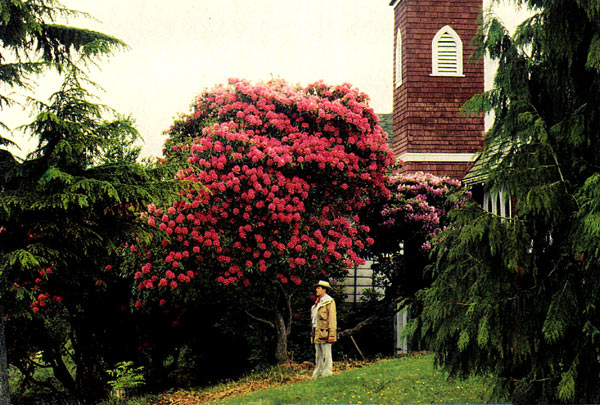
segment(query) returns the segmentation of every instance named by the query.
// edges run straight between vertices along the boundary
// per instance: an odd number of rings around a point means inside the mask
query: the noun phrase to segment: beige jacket
[[[336,307],[335,301],[328,295],[324,295],[316,305],[316,327],[312,327],[311,343],[316,344],[329,343],[328,338],[332,337],[335,342],[337,339],[337,330]],[[311,308],[311,314],[315,307],[315,304]]]

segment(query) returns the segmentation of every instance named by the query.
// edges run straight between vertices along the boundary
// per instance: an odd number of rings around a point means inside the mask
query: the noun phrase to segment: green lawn
[[[244,396],[235,397],[219,403],[244,404],[362,404],[443,403],[448,404],[457,403],[461,404],[493,402],[497,403],[503,401],[488,397],[484,380],[479,378],[474,378],[464,381],[448,379],[444,373],[434,369],[432,355],[383,360],[364,367],[338,373],[332,376],[313,381],[309,381],[270,388]]]

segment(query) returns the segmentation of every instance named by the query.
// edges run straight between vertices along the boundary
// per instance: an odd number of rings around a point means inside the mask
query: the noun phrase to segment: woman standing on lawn
[[[332,375],[332,355],[331,346],[337,339],[336,304],[332,297],[327,294],[331,289],[331,285],[326,281],[321,280],[315,285],[317,298],[311,309],[312,330],[311,341],[315,346],[316,355],[315,356],[315,369],[311,378],[315,379],[321,377]]]

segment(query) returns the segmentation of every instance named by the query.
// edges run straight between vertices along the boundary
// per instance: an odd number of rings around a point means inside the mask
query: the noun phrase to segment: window
[[[512,213],[511,200],[509,196],[502,190],[497,193],[492,193],[488,190],[489,191],[485,191],[483,199],[483,208],[487,211],[499,216],[504,217],[511,217]]]
[[[463,76],[463,58],[462,41],[456,32],[449,26],[443,26],[435,36],[432,42],[432,76]]]
[[[400,29],[398,29],[396,37],[395,60],[395,86],[398,87],[402,84],[402,39]]]

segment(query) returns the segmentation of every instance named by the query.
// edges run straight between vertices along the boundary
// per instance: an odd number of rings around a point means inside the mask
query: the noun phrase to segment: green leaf
[[[55,167],[50,167],[40,178],[40,183],[43,185],[50,183],[59,183],[63,185],[67,185],[71,184],[74,180],[73,176],[70,175]]]
[[[557,387],[558,394],[558,398],[564,401],[572,401],[575,396],[575,388],[576,384],[575,382],[577,373],[576,372],[575,364],[573,364],[567,372],[562,373],[561,379]]]
[[[480,320],[479,324],[477,340],[479,347],[483,347],[486,346],[489,341],[489,334],[488,319],[489,318],[485,317]]]
[[[573,294],[570,283],[566,282],[563,289],[556,293],[552,298],[543,326],[542,331],[545,339],[550,343],[555,343],[564,336],[573,318],[573,314],[577,312],[577,297]]]
[[[14,251],[13,251],[6,254],[4,259],[5,263],[7,262],[9,266],[14,268],[17,267],[22,270],[39,269],[41,266],[39,259],[28,251],[24,249],[19,249]]]
[[[459,336],[458,343],[457,341],[458,349],[461,353],[462,352],[466,349],[470,341],[470,336],[467,330],[462,330]]]
[[[596,32],[591,41],[587,55],[586,68],[593,70],[600,71],[600,35]]]

